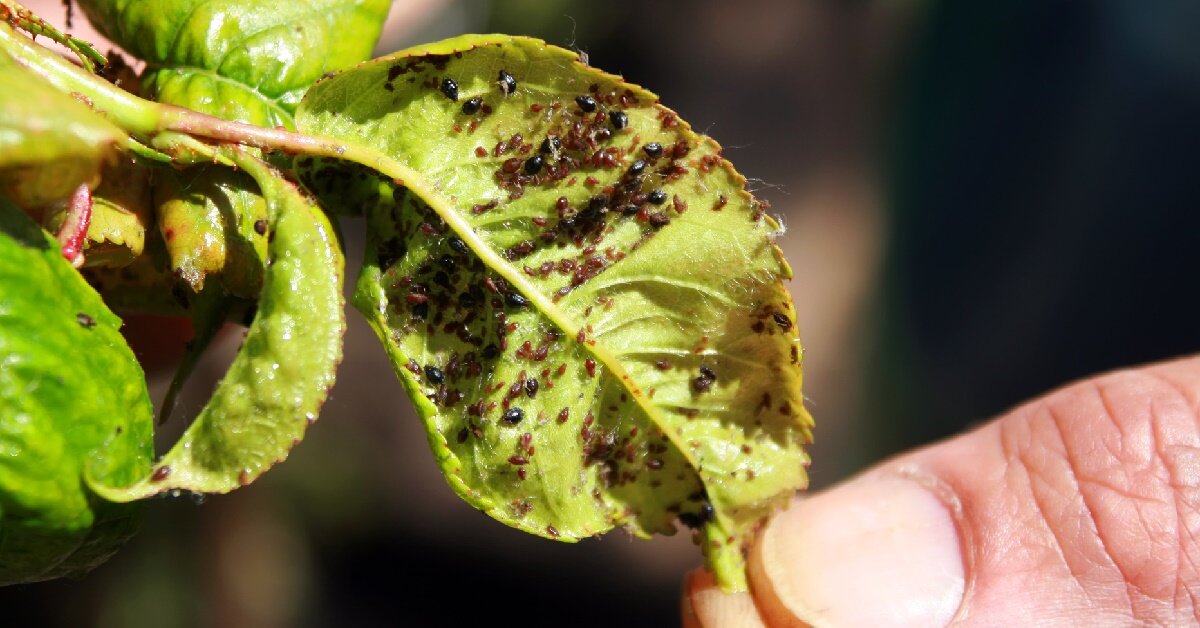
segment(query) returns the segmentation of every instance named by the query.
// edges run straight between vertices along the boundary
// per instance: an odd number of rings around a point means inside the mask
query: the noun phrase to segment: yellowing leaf
[[[623,525],[638,534],[672,533],[674,519],[704,528],[703,545],[723,587],[744,588],[742,556],[756,527],[773,508],[806,485],[804,444],[810,441],[811,422],[801,395],[801,352],[791,301],[781,282],[791,275],[772,239],[777,228],[711,139],[696,134],[652,93],[580,63],[572,53],[526,37],[470,36],[412,49],[360,65],[312,87],[296,114],[298,129],[376,151],[384,157],[363,161],[408,190],[393,189],[391,182],[359,178],[346,198],[357,204],[372,187],[377,201],[369,213],[370,247],[355,302],[371,321],[426,423],[431,446],[454,490],[501,521],[536,534],[569,540]],[[338,175],[317,169],[314,182],[338,182]]]

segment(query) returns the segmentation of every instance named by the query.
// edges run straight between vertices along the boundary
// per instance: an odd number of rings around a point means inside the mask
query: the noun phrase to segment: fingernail
[[[797,503],[773,519],[760,540],[758,561],[780,604],[797,617],[815,626],[944,626],[953,618],[962,600],[964,588],[964,564],[958,530],[946,504],[921,484],[907,478],[873,478],[856,481]]]

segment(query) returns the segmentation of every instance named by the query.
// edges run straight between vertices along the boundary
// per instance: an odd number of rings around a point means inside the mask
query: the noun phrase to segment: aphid
[[[700,393],[706,392],[710,389],[717,378],[715,372],[710,368],[706,366],[701,366],[700,371],[701,375],[692,380],[692,387],[695,392]]]
[[[558,154],[561,149],[562,145],[561,139],[557,136],[551,136],[547,137],[541,144],[539,148],[539,152],[553,156]]]
[[[162,481],[169,477],[172,471],[171,467],[168,465],[164,465],[155,469],[150,479],[153,482],[157,482]]]
[[[524,162],[524,172],[529,175],[534,175],[540,172],[544,163],[544,157],[540,154],[536,154]]]
[[[585,369],[589,377],[594,377],[596,369],[596,363],[594,359],[589,358],[585,360]]]
[[[528,300],[521,294],[514,292],[508,292],[505,296],[505,301],[508,306],[513,307],[526,307],[528,304]]]
[[[648,220],[651,226],[658,228],[664,227],[671,222],[670,217],[663,212],[656,212],[649,215]]]
[[[630,166],[628,170],[628,175],[632,178],[640,177],[644,171],[647,164],[644,160],[635,160]]]
[[[648,195],[647,200],[651,203],[657,205],[663,204],[667,199],[667,194],[661,188],[653,191]]]
[[[501,420],[510,425],[515,425],[519,423],[524,419],[525,415],[524,411],[518,407],[511,407],[503,413]]]
[[[427,365],[424,369],[425,376],[432,384],[442,384],[445,380],[445,375],[441,369],[432,365]]]
[[[613,111],[609,113],[609,120],[611,124],[615,129],[620,130],[627,127],[629,122],[627,114],[622,111]]]
[[[638,206],[633,204],[627,204],[622,207],[621,211],[623,215],[627,216],[631,216],[635,215],[640,211]]]
[[[786,331],[791,328],[792,324],[791,320],[784,314],[776,311],[772,316],[773,320],[782,330]]]
[[[657,142],[652,142],[643,146],[643,150],[649,158],[655,159],[662,155],[663,149],[662,145]]]
[[[483,348],[481,352],[481,358],[490,360],[498,357],[500,353],[500,349],[494,344],[489,344]]]
[[[587,208],[587,212],[597,216],[602,213],[603,213],[607,206],[609,200],[607,196],[603,195],[597,195],[590,198]]]
[[[423,320],[429,315],[429,306],[428,302],[422,302],[413,306],[412,310],[412,314],[416,317]]]
[[[91,328],[95,326],[96,322],[93,317],[85,313],[77,313],[76,318],[78,324],[85,328]]]
[[[524,388],[526,395],[530,398],[534,398],[539,390],[539,381],[535,378],[530,378],[525,381]]]
[[[261,236],[266,234],[268,225],[266,220],[261,219],[256,221],[253,226],[254,230],[257,234]]]
[[[458,98],[458,85],[452,78],[445,78],[441,83],[439,88],[442,94],[452,101],[457,102]]]
[[[597,102],[592,96],[586,95],[581,95],[576,97],[575,101],[582,111],[588,113],[594,112],[597,107]]]
[[[498,72],[498,77],[496,82],[499,87],[501,92],[506,96],[513,94],[517,88],[517,82],[512,75],[502,69]]]
[[[483,100],[481,97],[475,96],[464,102],[461,109],[464,114],[472,115],[478,112],[481,108]]]
[[[453,257],[449,255],[442,255],[439,259],[439,264],[449,272],[453,272],[456,267],[456,263]]]
[[[555,206],[556,210],[560,212],[567,209],[569,205],[568,199],[564,196],[560,196],[556,201]]]
[[[457,237],[452,237],[447,240],[450,248],[459,253],[464,254],[470,250],[464,241]]]

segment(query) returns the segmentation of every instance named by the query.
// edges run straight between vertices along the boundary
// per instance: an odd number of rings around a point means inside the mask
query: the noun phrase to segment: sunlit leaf
[[[48,86],[38,77],[18,65],[6,53],[0,53],[0,192],[25,210],[39,208],[67,196],[82,183],[94,183],[102,163],[114,155],[114,147],[126,134],[81,102]]]
[[[744,588],[742,557],[755,528],[772,509],[806,484],[804,444],[810,441],[811,422],[801,395],[801,353],[792,303],[782,283],[791,273],[772,240],[778,226],[751,196],[714,141],[696,134],[650,92],[580,63],[573,53],[527,38],[471,36],[416,48],[358,66],[312,87],[296,115],[303,132],[334,137],[387,155],[370,164],[409,189],[407,194],[374,179],[379,201],[369,215],[371,239],[355,302],[373,324],[424,419],[432,447],[451,485],[465,499],[512,526],[565,541],[624,525],[638,534],[671,533],[675,519],[703,529],[703,546],[724,587]]]
[[[85,571],[104,561],[135,530],[137,508],[100,501],[83,483],[84,472],[101,481],[121,485],[147,474],[152,456],[152,411],[141,369],[118,330],[121,322],[62,256],[57,243],[0,196],[0,285],[5,286],[0,304],[0,458],[0,585],[58,577]]]
[[[253,157],[239,152],[234,155],[239,166],[253,176],[269,206],[268,261],[257,313],[236,358],[210,400],[177,444],[154,466],[154,470],[134,484],[92,481],[96,491],[113,501],[129,501],[172,489],[222,494],[250,482],[286,456],[315,418],[334,381],[334,372],[341,357],[341,341],[345,326],[342,296],[343,257],[334,233],[324,214],[291,183]]]
[[[190,72],[176,71],[183,79],[196,82],[190,88],[226,97],[242,88],[217,85],[231,81],[248,88],[244,95],[260,94],[281,112],[293,110],[307,87],[326,72],[343,68],[369,57],[391,2],[387,0],[296,0],[285,2],[262,0],[76,0],[99,31],[131,53],[155,66],[187,68]],[[160,79],[166,84],[175,79]]]

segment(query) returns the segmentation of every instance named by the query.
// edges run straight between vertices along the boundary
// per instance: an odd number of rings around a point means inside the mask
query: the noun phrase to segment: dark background
[[[1193,279],[1200,266],[1200,150],[1200,2],[1131,0],[896,3],[822,0],[623,2],[533,1],[457,2],[423,0],[397,4],[395,22],[380,52],[466,31],[527,33],[588,52],[592,64],[653,89],[699,131],[710,133],[790,228],[782,244],[797,274],[791,285],[806,346],[806,394],[818,423],[811,476],[819,489],[889,454],[960,431],[1040,392],[1090,373],[1196,351],[1200,346],[1200,295]],[[421,431],[371,333],[353,314],[346,361],[324,415],[289,461],[249,488],[198,505],[185,498],[150,503],[142,533],[112,561],[81,580],[0,588],[0,621],[9,626],[330,626],[501,624],[597,626],[675,624],[681,575],[700,561],[685,535],[643,543],[618,532],[573,546],[527,537],[476,513],[456,498],[440,478]],[[207,359],[183,404],[196,411],[233,353],[235,337]],[[158,399],[170,373],[150,377]],[[360,237],[350,236],[348,259],[357,259]]]

